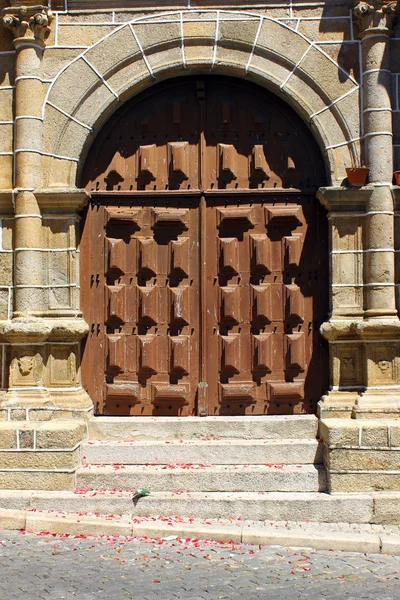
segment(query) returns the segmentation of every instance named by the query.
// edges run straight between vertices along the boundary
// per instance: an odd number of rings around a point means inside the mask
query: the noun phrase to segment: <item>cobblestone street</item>
[[[1,571],[0,597],[5,600],[19,599],[35,600],[76,598],[80,600],[98,599],[121,600],[127,598],[144,600],[181,598],[186,600],[225,599],[234,600],[273,599],[365,599],[394,600],[400,598],[399,571],[400,557],[272,547],[263,547],[170,539],[152,541],[121,538],[72,538],[4,532],[0,536]]]

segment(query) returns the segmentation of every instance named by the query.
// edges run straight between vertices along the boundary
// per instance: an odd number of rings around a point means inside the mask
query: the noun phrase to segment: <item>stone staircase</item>
[[[136,418],[96,418],[89,424],[89,440],[81,444],[82,466],[76,471],[76,490],[82,494],[92,491],[96,496],[113,495],[109,500],[110,512],[114,512],[119,500],[143,488],[150,491],[150,496],[141,498],[130,506],[129,513],[145,515],[170,515],[214,517],[275,518],[277,511],[283,519],[288,517],[293,508],[291,500],[296,500],[298,516],[304,515],[305,505],[326,490],[326,474],[322,462],[322,446],[317,439],[317,419],[313,416],[277,416],[272,417]]]
[[[300,492],[322,491],[326,489],[325,471],[322,467],[321,446],[316,439],[316,421],[313,417],[297,419],[281,417],[273,418],[219,418],[161,419],[141,419],[133,429],[130,423],[116,422],[113,430],[108,422],[97,421],[95,431],[91,428],[89,441],[83,443],[81,448],[83,465],[77,472],[77,487],[90,490],[107,489],[132,490],[144,488],[154,492]],[[117,432],[121,439],[92,439],[96,437],[109,437]]]
[[[327,479],[322,457],[322,444],[317,439],[317,419],[313,416],[274,416],[270,417],[139,418],[99,417],[85,422],[60,420],[47,422],[5,423],[0,427],[0,440],[3,448],[0,467],[0,510],[25,510],[29,518],[49,512],[48,518],[67,519],[66,514],[85,515],[105,515],[104,524],[120,515],[137,524],[137,520],[184,519],[188,524],[194,519],[230,519],[269,521],[373,523],[397,522],[398,497],[380,493],[326,493]],[[135,491],[141,488],[149,490],[151,495],[135,499]]]

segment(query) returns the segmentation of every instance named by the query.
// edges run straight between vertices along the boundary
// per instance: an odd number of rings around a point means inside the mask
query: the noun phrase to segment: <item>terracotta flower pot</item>
[[[393,174],[394,181],[395,185],[400,186],[400,171],[395,171]]]
[[[346,172],[349,184],[352,186],[360,187],[365,185],[368,175],[369,171],[369,167],[357,167],[353,168],[346,168]]]

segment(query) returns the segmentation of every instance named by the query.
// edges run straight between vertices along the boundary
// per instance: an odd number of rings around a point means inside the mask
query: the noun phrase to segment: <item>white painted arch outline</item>
[[[175,11],[143,17],[122,24],[76,57],[61,69],[49,87],[43,106],[44,132],[43,154],[48,162],[46,186],[68,185],[74,187],[77,182],[78,163],[82,164],[95,135],[109,116],[131,96],[156,82],[172,77],[197,73],[227,74],[254,81],[269,89],[291,105],[310,126],[325,158],[328,178],[334,183],[344,179],[344,169],[359,159],[360,132],[348,123],[359,123],[358,82],[320,47],[304,35],[275,19],[250,12],[198,9]],[[123,47],[112,68],[103,73],[90,62],[91,54],[97,48],[106,53],[113,37],[126,28],[130,30],[137,52],[127,55]],[[157,63],[157,56],[165,53],[166,44],[149,38],[141,39],[140,25],[151,25],[166,29],[166,40],[168,27],[176,24],[176,35],[169,43],[168,50],[175,53],[175,60]],[[96,84],[75,98],[73,105],[66,108],[59,104],[68,96],[72,80],[79,89],[78,65],[84,63],[95,74]],[[238,23],[254,23],[253,39],[219,37],[222,25],[234,21]],[[208,36],[192,38],[183,36],[185,23],[215,24],[213,40]],[[112,77],[133,63],[144,70],[139,79],[134,68],[130,70],[131,80],[127,78],[123,88],[115,90],[110,84]],[[81,115],[90,96],[103,87],[107,96],[97,109],[82,119]],[[201,58],[197,61],[186,56],[186,46],[202,48],[211,45],[209,60]],[[274,35],[288,40],[294,55],[290,58],[279,53]],[[320,84],[319,77],[313,77],[313,60],[317,69],[325,71],[323,80],[338,83],[329,89]],[[55,128],[48,118],[49,107],[55,110],[64,121]],[[70,163],[61,182],[57,172],[61,161]],[[271,45],[261,43],[262,33],[271,35]],[[232,59],[218,55],[222,48],[229,49]],[[279,67],[276,73],[272,72],[275,62]],[[344,81],[339,83],[339,72]],[[74,127],[75,136],[70,133]]]

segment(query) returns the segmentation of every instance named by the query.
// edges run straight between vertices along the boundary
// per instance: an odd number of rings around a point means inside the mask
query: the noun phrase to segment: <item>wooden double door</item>
[[[93,195],[85,216],[82,240],[82,304],[90,332],[83,349],[83,379],[99,413],[115,415],[278,414],[313,412],[327,381],[326,350],[318,329],[327,312],[327,258],[325,217],[313,191],[323,165],[308,130],[293,112],[265,92],[236,81],[211,79],[172,82],[129,102],[110,121],[95,141],[85,169],[84,183]]]

